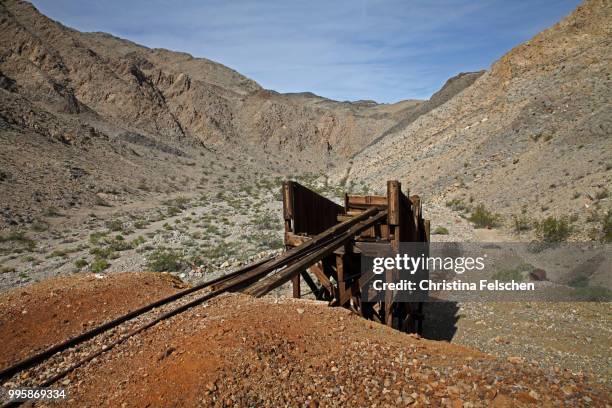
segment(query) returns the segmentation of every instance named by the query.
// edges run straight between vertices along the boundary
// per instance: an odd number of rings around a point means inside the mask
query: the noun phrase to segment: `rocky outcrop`
[[[360,164],[351,168],[350,178],[365,180],[383,187],[381,181],[397,177],[411,190],[437,200],[446,201],[453,199],[468,203],[484,203],[487,207],[507,215],[519,214],[524,207],[534,219],[565,215],[587,220],[594,207],[607,208],[606,199],[592,200],[584,193],[591,191],[601,191],[600,198],[606,196],[605,189],[611,183],[612,132],[610,79],[612,62],[612,30],[609,23],[612,13],[610,1],[589,0],[560,22],[513,49],[468,87],[425,114],[419,116],[407,126],[391,132],[358,154],[353,161]],[[344,177],[345,171],[338,169],[337,178]]]

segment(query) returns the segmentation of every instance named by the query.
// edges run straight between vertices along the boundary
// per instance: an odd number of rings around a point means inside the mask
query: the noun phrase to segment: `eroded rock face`
[[[609,24],[612,14],[612,6],[608,1],[593,0],[586,2],[559,23],[537,35],[531,40],[516,47],[494,64],[490,70],[477,78],[471,85],[405,126],[399,126],[355,157],[354,162],[360,164],[350,169],[350,177],[375,183],[396,177],[412,190],[447,201],[453,199],[483,204],[507,215],[520,213],[522,207],[526,207],[534,218],[566,214],[586,218],[594,202],[585,198],[585,191],[598,191],[610,184],[612,148],[611,86],[612,32]],[[338,177],[345,177],[343,170],[338,172]]]
[[[250,142],[251,148],[263,148],[278,152],[310,153],[309,160],[327,152],[327,142],[337,157],[341,158],[354,153],[395,122],[383,107],[374,103],[340,103],[308,94],[283,95],[262,89],[257,83],[220,64],[186,54],[157,49],[151,49],[102,33],[80,33],[48,19],[29,4],[18,1],[9,1],[0,6],[3,57],[0,66],[4,77],[16,81],[20,94],[41,105],[36,107],[55,113],[77,114],[89,109],[101,119],[123,128],[134,128],[167,140],[180,140],[186,137],[206,144]]]
[[[71,198],[67,201],[86,204],[95,200],[95,194],[109,188],[128,191],[137,187],[139,178],[161,181],[171,173],[183,174],[175,166],[179,157],[197,161],[198,168],[223,156],[223,165],[243,172],[245,161],[267,173],[297,174],[305,171],[318,173],[356,153],[398,120],[397,107],[365,101],[353,103],[332,101],[309,93],[285,95],[262,89],[257,83],[218,63],[186,54],[160,49],[151,49],[102,33],[81,33],[42,16],[30,3],[10,0],[0,3],[0,141],[4,149],[0,152],[0,170],[20,175],[9,182],[3,182],[0,205],[6,204],[13,213],[33,210],[39,205],[28,200],[33,184],[41,185],[47,205],[65,207],[64,194]],[[60,162],[74,161],[73,165],[87,170],[89,176],[77,179],[63,177]],[[417,100],[403,110],[418,106]]]

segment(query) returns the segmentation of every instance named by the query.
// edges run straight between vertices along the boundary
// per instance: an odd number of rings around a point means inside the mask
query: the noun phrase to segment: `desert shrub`
[[[133,227],[137,229],[144,229],[147,227],[148,223],[145,221],[140,220],[135,222],[134,221]]]
[[[267,211],[262,214],[258,215],[252,222],[259,228],[267,230],[272,230],[276,229],[279,225],[278,219],[272,211]]]
[[[484,204],[480,204],[475,207],[468,219],[473,223],[476,228],[496,227],[499,224],[500,216],[490,211],[485,208]]]
[[[138,236],[138,237],[132,240],[131,243],[132,248],[135,248],[145,243],[146,242],[144,237],[142,236]]]
[[[589,285],[589,281],[588,277],[584,276],[578,276],[569,281],[568,285],[575,288],[587,287]]]
[[[123,224],[121,220],[111,220],[107,222],[106,221],[106,226],[109,230],[115,232],[124,230],[123,229]]]
[[[464,212],[469,210],[469,206],[464,203],[461,199],[456,198],[451,200],[450,200],[445,203],[446,207],[450,208],[455,211],[457,211]]]
[[[56,207],[48,207],[43,211],[43,215],[49,217],[56,217],[61,216],[61,214]]]
[[[111,204],[109,203],[101,197],[97,195],[96,195],[94,199],[94,204],[98,206],[109,207],[111,207]]]
[[[89,240],[91,244],[96,245],[100,242],[100,240],[108,234],[107,232],[93,232],[95,233],[91,233],[89,237]]]
[[[595,193],[595,199],[600,200],[607,198],[609,195],[609,191],[605,188]]]
[[[81,258],[82,259],[77,259],[74,263],[76,268],[81,269],[86,266],[87,266],[88,263],[87,262],[85,259]]]
[[[612,242],[612,210],[608,210],[604,216],[602,222],[601,231],[602,229],[602,241],[608,243]]]
[[[568,217],[563,217],[557,218],[553,216],[550,216],[536,224],[536,236],[541,240],[545,242],[564,242],[571,235],[573,228]]]
[[[31,251],[35,250],[36,244],[31,238],[27,237],[23,231],[11,231],[6,234],[0,234],[0,243],[12,243],[14,249],[19,249],[18,253],[24,250]],[[15,248],[14,245],[22,246],[20,248]]]
[[[438,226],[433,232],[433,234],[440,235],[447,235],[449,234],[449,230],[446,228],[442,226]]]
[[[186,209],[189,202],[189,201],[190,200],[183,196],[180,196],[170,200],[166,200],[163,204],[168,206],[171,207],[177,207],[182,210]]]
[[[585,286],[583,287],[578,287],[574,289],[573,296],[575,300],[593,302],[608,302],[612,301],[612,291],[607,288],[600,286]]]
[[[167,208],[167,215],[170,217],[172,217],[182,213],[183,210],[176,206],[171,206]]]
[[[131,243],[126,241],[125,240],[120,234],[116,238],[109,242],[109,247],[108,247],[110,250],[119,252],[120,251],[124,251],[132,249],[133,247]]]
[[[91,267],[90,268],[92,272],[97,273],[101,272],[105,270],[109,267],[110,267],[110,263],[107,260],[103,259],[96,259],[91,263]]]
[[[492,278],[500,281],[509,282],[514,280],[518,282],[523,280],[523,276],[521,272],[517,269],[505,268],[501,268],[493,274]]]
[[[94,255],[97,259],[116,259],[118,256],[115,252],[111,247],[95,247],[90,249],[90,254]]]
[[[49,225],[47,223],[36,221],[31,224],[31,229],[36,232],[41,232],[46,231],[49,229]]]
[[[515,215],[512,216],[512,226],[515,233],[520,234],[521,232],[530,230],[532,222],[529,218],[526,213],[526,209],[523,209],[521,214]]]
[[[182,256],[177,252],[172,250],[166,249],[158,249],[149,255],[148,260],[147,266],[149,270],[156,272],[173,272],[178,271],[182,269],[184,260]]]

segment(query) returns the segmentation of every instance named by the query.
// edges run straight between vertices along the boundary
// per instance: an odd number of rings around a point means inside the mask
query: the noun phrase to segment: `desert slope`
[[[612,165],[612,130],[610,81],[612,48],[611,21],[612,7],[609,1],[592,0],[586,2],[559,23],[537,35],[531,40],[516,47],[498,61],[469,87],[430,112],[419,117],[407,126],[391,133],[358,154],[352,162],[359,163],[350,169],[349,178],[365,180],[375,184],[391,178],[398,178],[413,190],[435,200],[457,199],[466,202],[483,203],[496,211],[507,214],[518,213],[525,205],[535,217],[574,215],[584,220],[595,207],[610,206],[605,188],[610,185]],[[345,177],[345,170],[338,170],[337,177]]]
[[[239,173],[295,174],[306,170],[319,173],[358,151],[398,121],[398,108],[407,111],[419,105],[419,101],[389,105],[360,102],[337,102],[309,94],[281,94],[263,89],[255,82],[231,69],[209,60],[162,49],[152,49],[103,33],[82,33],[47,18],[26,2],[11,0],[0,3],[0,170],[2,224],[19,224],[30,221],[45,207],[67,208],[100,202],[96,195],[133,196],[151,190],[156,192],[193,191],[198,185],[198,173],[184,167],[206,167],[219,159],[223,168]],[[180,183],[168,181],[182,178]]]

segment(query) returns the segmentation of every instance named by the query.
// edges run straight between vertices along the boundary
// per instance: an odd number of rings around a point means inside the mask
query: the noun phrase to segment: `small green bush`
[[[527,231],[531,229],[531,221],[527,215],[525,210],[521,214],[512,216],[512,223],[513,229],[515,233],[519,234],[524,231]]]
[[[468,219],[474,224],[475,228],[481,228],[494,227],[499,225],[500,216],[490,211],[485,208],[484,204],[478,204]]]
[[[89,240],[91,244],[96,245],[100,242],[101,238],[105,237],[108,233],[106,232],[93,232],[95,233],[91,233],[89,237]]]
[[[0,243],[6,242],[21,245],[28,251],[32,251],[36,248],[36,244],[31,238],[27,237],[23,231],[11,231],[5,235],[0,235]]]
[[[123,224],[121,220],[111,220],[106,223],[106,227],[111,231],[115,232],[122,231],[123,229]]]
[[[167,208],[167,216],[172,217],[182,213],[183,210],[178,207],[174,206],[171,206]]]
[[[76,260],[75,263],[74,262],[76,268],[81,269],[86,266],[87,266],[88,262],[84,259],[81,258],[81,259]]]
[[[162,249],[158,249],[149,255],[147,266],[149,270],[156,272],[174,272],[178,271],[182,269],[184,260],[182,256],[178,253],[172,250]]]
[[[600,241],[607,243],[612,243],[612,210],[608,210],[603,216],[601,222]]]
[[[566,241],[571,234],[573,230],[571,223],[568,217],[561,217],[557,219],[553,216],[550,216],[536,224],[536,236],[541,240],[545,242],[561,242]]]
[[[92,262],[91,267],[91,271],[95,273],[98,273],[103,271],[110,267],[110,263],[104,259],[97,259]]]
[[[588,277],[584,276],[579,276],[569,281],[568,285],[575,288],[587,287],[589,285],[589,281]]]
[[[119,252],[120,251],[124,251],[132,249],[132,245],[121,237],[121,239],[117,239],[119,238],[117,237],[109,243],[109,248],[110,250]]]
[[[116,259],[118,256],[114,251],[112,248],[108,247],[104,248],[100,247],[95,247],[90,249],[90,254],[94,255],[97,259]]]
[[[446,206],[450,208],[455,211],[465,212],[469,210],[469,206],[464,203],[461,199],[456,198],[446,202]]]
[[[440,235],[447,235],[449,234],[449,230],[446,228],[442,226],[438,226],[433,232],[433,234]]]
[[[41,222],[33,222],[31,225],[31,229],[36,232],[41,232],[46,231],[49,229],[49,225],[47,223]]]
[[[573,295],[575,300],[591,302],[608,302],[612,301],[612,291],[607,288],[599,286],[586,286],[584,287],[578,287],[574,289]]]
[[[145,238],[142,236],[138,236],[138,237],[132,240],[131,243],[132,248],[135,248],[139,246],[144,243],[145,243]]]
[[[493,274],[492,278],[497,280],[506,282],[515,281],[519,282],[523,280],[522,273],[517,269],[505,269],[503,268],[498,270]]]

